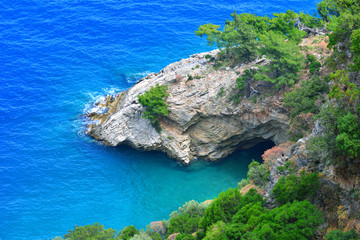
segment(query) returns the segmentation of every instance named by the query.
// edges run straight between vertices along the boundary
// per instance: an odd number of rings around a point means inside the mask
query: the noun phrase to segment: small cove
[[[259,160],[261,155],[269,146],[264,143],[246,151],[238,151],[225,160],[215,163],[205,162],[200,160],[187,167],[180,166],[164,154],[156,152],[141,152],[125,146],[115,147],[106,147],[84,135],[81,117],[88,105],[100,96],[124,90],[130,87],[143,76],[151,72],[157,72],[170,63],[198,52],[208,51],[214,48],[206,45],[206,41],[195,36],[194,32],[201,23],[223,24],[233,11],[242,12],[251,12],[262,15],[284,11],[289,8],[313,12],[318,1],[311,0],[273,1],[187,1],[48,1],[1,1],[2,23],[0,27],[0,231],[0,240],[47,239],[64,234],[75,225],[84,225],[99,222],[107,228],[121,229],[130,224],[143,228],[152,221],[167,219],[170,213],[189,200],[203,201],[214,197],[227,188],[237,186],[237,182],[246,176],[247,168],[252,159]]]

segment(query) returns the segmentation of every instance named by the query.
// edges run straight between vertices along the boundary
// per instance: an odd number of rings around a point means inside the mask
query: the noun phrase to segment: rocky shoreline
[[[242,74],[245,69],[258,69],[259,65],[268,64],[266,58],[259,59],[249,63],[244,63],[233,68],[226,67],[217,71],[210,59],[218,54],[218,49],[210,52],[195,54],[186,59],[170,64],[158,73],[152,73],[142,79],[131,88],[114,96],[107,96],[105,102],[97,105],[107,110],[100,113],[89,113],[86,117],[97,121],[88,126],[88,134],[94,138],[110,146],[116,146],[120,144],[126,144],[140,150],[155,150],[165,152],[168,156],[186,164],[190,163],[194,158],[200,158],[215,161],[225,157],[239,149],[247,149],[262,141],[271,140],[276,144],[280,144],[286,141],[286,135],[289,128],[289,119],[287,109],[283,107],[283,94],[260,84],[256,82],[249,88],[257,89],[254,96],[236,96],[240,92],[236,87],[236,79]],[[166,100],[169,110],[169,115],[158,119],[162,130],[159,134],[151,124],[150,120],[142,118],[143,106],[139,104],[137,96],[144,93],[157,84],[167,84],[169,96]],[[233,100],[239,98],[238,104]]]

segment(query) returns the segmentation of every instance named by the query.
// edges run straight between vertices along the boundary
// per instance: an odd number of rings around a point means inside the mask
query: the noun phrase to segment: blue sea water
[[[222,24],[235,9],[238,13],[251,12],[262,15],[284,11],[290,8],[296,11],[314,12],[317,0],[262,0],[223,1],[207,0],[203,1],[121,0],[0,0],[0,240],[25,239],[47,239],[64,234],[75,225],[91,224],[97,222],[118,230],[130,224],[143,228],[152,221],[164,219],[179,206],[192,199],[202,201],[213,198],[220,192],[237,184],[246,174],[251,159],[257,159],[269,145],[264,144],[247,151],[239,151],[226,160],[216,163],[198,161],[187,167],[181,167],[163,154],[154,152],[140,152],[124,146],[113,148],[104,146],[85,136],[81,116],[91,103],[104,94],[128,89],[140,78],[150,72],[157,72],[168,64],[195,53],[211,50],[204,40],[193,35],[199,24],[209,23]]]

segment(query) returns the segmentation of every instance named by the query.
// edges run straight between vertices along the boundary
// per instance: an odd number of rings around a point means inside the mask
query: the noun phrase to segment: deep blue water
[[[296,10],[314,11],[317,0],[245,0],[241,1],[189,0],[178,1],[144,0],[93,0],[89,1],[73,0],[0,0],[0,239],[45,239],[64,234],[76,224],[83,225],[98,222],[118,230],[130,224],[143,228],[152,221],[164,219],[186,201],[193,199],[200,201],[213,198],[221,191],[234,186],[246,175],[247,167],[252,158],[258,159],[268,146],[259,146],[248,151],[237,152],[228,159],[215,164],[199,161],[186,168],[180,166],[161,153],[136,151],[127,147],[110,148],[99,144],[84,135],[80,116],[94,99],[106,93],[127,89],[137,80],[148,73],[158,71],[170,63],[195,53],[210,50],[204,39],[197,38],[193,33],[199,25],[207,23],[222,24],[234,10],[264,15],[276,11],[284,11],[289,8]]]

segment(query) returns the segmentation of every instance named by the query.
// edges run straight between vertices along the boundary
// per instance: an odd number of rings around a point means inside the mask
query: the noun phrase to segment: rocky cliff
[[[99,107],[106,109],[105,113],[89,112],[88,117],[97,122],[90,125],[88,133],[93,137],[111,146],[126,144],[141,150],[158,150],[167,153],[169,157],[174,158],[186,164],[195,158],[217,160],[225,157],[238,149],[245,149],[265,140],[272,140],[276,145],[286,141],[286,134],[289,127],[288,113],[282,104],[283,96],[279,93],[274,94],[270,88],[256,81],[248,87],[249,94],[240,93],[243,97],[237,96],[236,79],[246,69],[252,68],[256,70],[259,64],[269,64],[265,58],[231,68],[215,70],[209,57],[215,57],[219,51],[215,50],[211,52],[192,55],[191,57],[169,65],[158,73],[153,73],[142,79],[127,91],[120,93],[115,97],[107,96],[105,103],[98,103]],[[142,118],[143,107],[139,104],[137,96],[144,93],[157,84],[167,84],[169,97],[165,100],[169,108],[169,115],[158,120],[162,130],[159,134],[151,124],[150,120]]]

